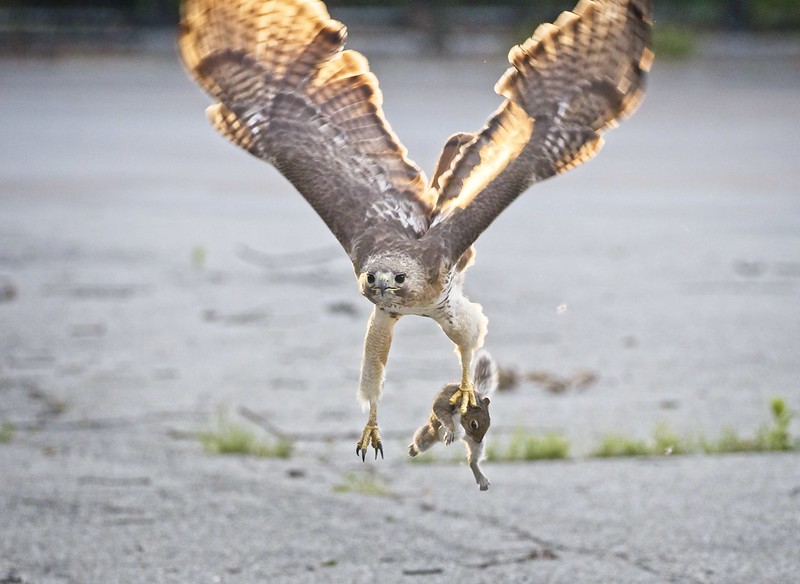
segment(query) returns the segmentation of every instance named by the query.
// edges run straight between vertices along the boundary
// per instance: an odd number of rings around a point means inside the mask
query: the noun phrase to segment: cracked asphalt
[[[587,456],[607,432],[646,439],[660,422],[684,435],[717,437],[726,427],[748,437],[769,419],[768,399],[779,394],[795,412],[800,411],[800,173],[794,129],[800,121],[800,60],[742,51],[679,63],[656,62],[648,97],[637,115],[607,135],[606,149],[591,163],[530,190],[483,235],[465,288],[491,318],[487,347],[518,384],[494,396],[490,439],[502,443],[514,428],[563,434],[574,453],[568,461],[483,464],[492,488],[479,493],[459,447],[437,447],[439,463],[408,463],[405,446],[440,386],[459,376],[452,346],[431,321],[408,318],[398,325],[379,414],[387,460],[361,462],[354,454],[355,437],[366,419],[355,400],[362,339],[370,306],[359,296],[347,261],[315,214],[274,170],[223,142],[204,121],[205,98],[183,74],[173,55],[161,53],[0,61],[0,96],[0,379],[0,580],[3,584],[246,582],[338,582],[789,583],[800,573],[800,453],[600,459]],[[384,89],[386,115],[416,161],[429,170],[449,133],[477,129],[500,102],[490,89],[505,67],[503,57],[421,60],[368,54]],[[281,431],[302,437],[288,460],[208,455],[193,436],[212,427],[219,410],[255,430],[254,416],[239,417],[242,408]],[[585,379],[583,386],[549,392],[541,379]]]

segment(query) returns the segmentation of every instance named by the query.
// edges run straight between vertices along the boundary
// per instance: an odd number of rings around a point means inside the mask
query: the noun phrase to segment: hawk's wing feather
[[[431,229],[424,237],[430,244],[445,249],[446,261],[453,265],[497,215],[531,184],[566,171],[593,157],[603,145],[602,132],[633,112],[643,98],[644,80],[653,58],[650,46],[651,24],[651,0],[581,0],[573,12],[565,12],[552,24],[542,24],[529,40],[509,51],[511,66],[498,82],[495,88],[506,100],[471,141],[460,144],[457,156],[447,146],[442,156],[452,158],[448,170],[438,177],[438,200]]]
[[[431,178],[430,187],[438,192],[440,188],[440,180],[443,174],[448,171],[454,158],[459,155],[463,147],[474,140],[476,134],[468,133],[456,133],[449,138],[444,147],[437,163],[437,165]]]
[[[433,195],[426,191],[425,176],[407,157],[407,153],[383,117],[381,92],[365,58],[355,51],[342,51],[346,36],[345,26],[330,18],[323,3],[315,0],[187,0],[184,6],[179,43],[180,54],[188,71],[207,92],[219,101],[207,111],[213,126],[232,142],[276,166],[316,210],[357,265],[379,240],[387,238],[417,238],[428,229],[434,203]]]

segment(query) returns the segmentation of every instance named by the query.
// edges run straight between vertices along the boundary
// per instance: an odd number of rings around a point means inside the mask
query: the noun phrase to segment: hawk
[[[206,110],[211,123],[225,138],[278,169],[322,218],[350,258],[361,294],[374,304],[365,335],[358,398],[369,407],[368,421],[355,448],[363,461],[369,446],[384,456],[376,417],[394,325],[406,314],[434,319],[455,345],[461,368],[461,381],[451,400],[465,412],[476,400],[470,371],[474,353],[483,345],[488,323],[480,305],[467,299],[462,290],[464,273],[475,257],[473,244],[499,213],[532,184],[564,172],[592,158],[603,145],[603,133],[635,110],[643,98],[645,79],[654,57],[651,48],[652,0],[581,0],[573,10],[564,12],[551,24],[541,24],[529,39],[509,51],[510,66],[494,87],[504,100],[478,132],[455,134],[447,140],[430,181],[408,155],[381,112],[382,94],[363,54],[345,49],[346,26],[330,17],[323,2],[316,0],[185,0],[179,32],[179,52],[187,72],[217,102]]]

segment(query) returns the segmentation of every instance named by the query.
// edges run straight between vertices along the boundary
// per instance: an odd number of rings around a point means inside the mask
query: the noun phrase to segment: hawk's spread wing
[[[509,60],[512,65],[497,83],[495,90],[507,99],[478,134],[456,134],[446,145],[432,185],[438,192],[438,202],[431,228],[423,238],[436,247],[445,249],[446,261],[453,265],[500,212],[531,184],[573,168],[595,155],[602,145],[602,132],[633,112],[643,98],[644,80],[654,56],[650,48],[651,24],[651,0],[581,0],[573,12],[563,12],[555,23],[541,25],[530,39],[510,51]]]
[[[388,125],[381,110],[381,93],[363,55],[353,51],[342,51],[346,36],[345,26],[330,18],[323,3],[315,0],[185,0],[178,47],[185,66],[200,85],[220,102],[207,110],[213,125],[231,141],[272,164],[295,186],[327,224],[357,266],[381,238],[417,238],[428,229],[434,202],[426,193],[425,179],[419,168],[406,157],[406,151]]]

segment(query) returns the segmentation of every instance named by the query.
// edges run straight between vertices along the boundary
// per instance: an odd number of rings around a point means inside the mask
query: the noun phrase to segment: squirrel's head
[[[490,400],[488,397],[478,398],[476,406],[469,406],[466,413],[461,415],[461,424],[468,436],[478,443],[482,441],[490,426],[490,421],[489,408]]]

